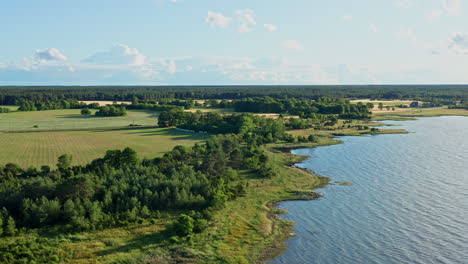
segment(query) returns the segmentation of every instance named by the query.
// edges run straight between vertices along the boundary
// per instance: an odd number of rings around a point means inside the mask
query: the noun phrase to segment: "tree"
[[[0,238],[2,236],[3,232],[3,218],[4,217],[0,216]]]
[[[86,115],[84,116],[88,115],[91,115],[91,111],[87,108],[83,108],[81,111],[81,115]]]
[[[10,216],[8,216],[7,221],[5,227],[5,234],[9,236],[14,236],[16,232],[16,224],[14,219]]]
[[[72,161],[72,156],[68,154],[62,154],[58,159],[57,167],[60,169],[66,170],[66,169],[70,168]]]
[[[180,236],[186,236],[192,234],[194,229],[194,219],[191,217],[185,214],[181,214],[178,219],[178,220],[175,224],[175,229],[176,233]]]
[[[136,151],[128,147],[121,152],[121,161],[122,163],[127,165],[132,166],[136,165],[138,160]]]
[[[381,110],[383,110],[384,106],[382,102],[381,101],[378,105],[378,108]]]

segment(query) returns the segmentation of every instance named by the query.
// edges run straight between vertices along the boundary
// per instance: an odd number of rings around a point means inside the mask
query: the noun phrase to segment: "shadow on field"
[[[97,254],[98,256],[102,256],[119,253],[126,253],[133,250],[141,250],[147,246],[152,245],[159,244],[169,239],[173,234],[169,228],[162,231],[149,234],[142,234],[129,241],[124,245],[109,249],[99,251]]]
[[[138,131],[126,133],[127,134],[134,134],[144,136],[166,136],[171,137],[172,140],[196,139],[201,139],[210,137],[206,134],[194,133],[185,132],[176,130],[177,129],[170,128],[166,128],[164,129],[155,130],[149,131]]]
[[[75,115],[67,115],[59,116],[59,118],[72,119],[97,119],[102,118],[101,116],[89,115],[84,116],[86,115],[75,114],[77,115],[73,114]]]

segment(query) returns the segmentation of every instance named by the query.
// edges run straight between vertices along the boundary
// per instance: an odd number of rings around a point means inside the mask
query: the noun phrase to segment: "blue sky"
[[[179,84],[397,84],[436,83],[468,83],[468,31],[467,0],[287,0],[86,0],[74,1],[52,0],[18,0],[3,2],[0,8],[0,85],[39,85],[148,84],[152,85]]]

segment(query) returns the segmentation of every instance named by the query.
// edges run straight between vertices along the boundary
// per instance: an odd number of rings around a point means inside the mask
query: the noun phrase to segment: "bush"
[[[91,115],[91,111],[87,108],[83,108],[81,111],[81,115]]]
[[[0,252],[3,252],[0,255],[0,263],[34,263],[38,264],[45,263],[43,264],[53,263],[63,263],[67,257],[59,252],[58,243],[54,241],[44,238],[30,238],[26,239],[19,239],[12,243],[6,244],[0,246]]]

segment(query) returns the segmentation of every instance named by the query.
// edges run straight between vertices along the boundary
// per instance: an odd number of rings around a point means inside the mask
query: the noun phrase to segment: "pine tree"
[[[14,236],[16,232],[16,224],[14,220],[10,215],[7,220],[7,222],[5,228],[5,234],[9,236]]]

